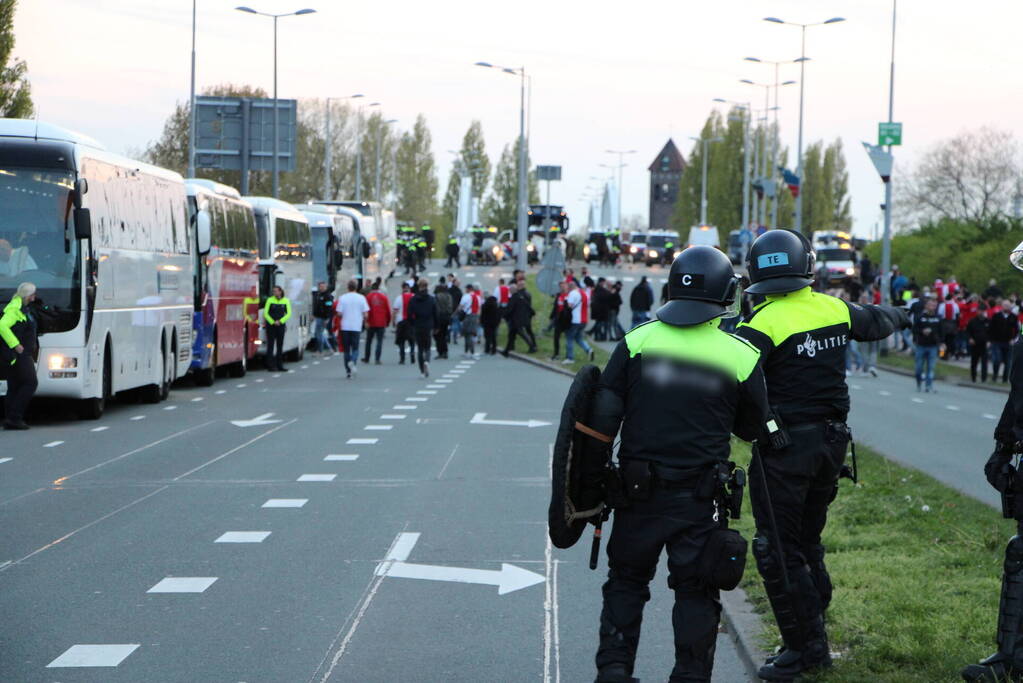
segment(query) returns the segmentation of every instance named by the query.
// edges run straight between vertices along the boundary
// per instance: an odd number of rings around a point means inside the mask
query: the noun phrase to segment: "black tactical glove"
[[[985,475],[989,483],[997,490],[1004,493],[1012,482],[1010,477],[1005,474],[1003,470],[1005,465],[1009,463],[1016,449],[1014,445],[998,442],[994,451],[984,466]]]

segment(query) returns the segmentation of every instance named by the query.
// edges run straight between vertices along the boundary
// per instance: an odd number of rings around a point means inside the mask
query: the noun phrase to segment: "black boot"
[[[1014,683],[1018,683],[1023,680],[1023,671],[1014,667],[1013,662],[1002,654],[997,652],[979,663],[969,665],[960,672],[963,680],[968,682],[1001,683],[1008,681]]]
[[[639,679],[632,677],[625,664],[614,664],[602,668],[598,673],[595,683],[639,683]]]
[[[1017,534],[1011,538],[1006,548],[999,609],[997,641],[999,651],[977,664],[972,664],[964,668],[961,673],[964,681],[990,681],[994,682],[1009,681],[1023,681],[1023,668],[1020,655],[1023,655],[1023,611],[1021,607],[1023,596],[1023,521],[1017,521]]]
[[[800,674],[830,668],[831,660],[827,637],[822,617],[818,616],[807,625],[808,637],[802,650],[797,650],[790,648],[783,648],[774,658],[771,662],[760,668],[758,675],[762,680],[783,682],[795,680]]]

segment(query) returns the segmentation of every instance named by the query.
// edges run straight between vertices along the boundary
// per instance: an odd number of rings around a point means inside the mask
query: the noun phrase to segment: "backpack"
[[[437,314],[440,320],[450,320],[453,312],[453,305],[451,297],[447,292],[441,291],[435,294]]]

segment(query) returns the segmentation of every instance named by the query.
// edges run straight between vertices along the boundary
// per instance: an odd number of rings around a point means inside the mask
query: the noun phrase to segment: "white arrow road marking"
[[[235,425],[243,428],[257,426],[262,426],[282,422],[278,419],[270,419],[275,413],[266,413],[257,417],[246,420],[235,420],[230,422]]]
[[[515,426],[533,428],[552,425],[550,422],[535,420],[531,419],[527,421],[497,420],[490,420],[486,419],[487,413],[476,413],[470,421],[471,424],[495,425],[508,426]]]
[[[0,458],[0,464],[1,464],[12,461],[13,459],[14,458],[6,457],[4,458]]]
[[[375,575],[390,577],[489,585],[497,586],[499,596],[545,582],[545,576],[503,562],[500,570],[490,570],[409,563],[405,561],[418,540],[419,533],[401,533],[388,555],[376,568]]]

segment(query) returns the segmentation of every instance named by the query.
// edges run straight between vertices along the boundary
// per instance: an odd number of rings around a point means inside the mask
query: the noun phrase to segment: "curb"
[[[987,385],[948,379],[944,378],[934,378],[940,381],[952,384],[961,387],[977,389],[996,393],[1009,394],[1008,386],[1003,387],[995,385]],[[876,368],[895,374],[908,377],[915,378],[915,373],[896,367],[887,365],[879,362]]]
[[[754,610],[744,590],[737,588],[731,591],[725,591],[721,593],[720,599],[724,624],[733,641],[742,664],[746,668],[751,680],[759,680],[756,674],[765,661],[767,653],[760,648],[757,641],[764,628],[761,618]],[[508,357],[569,377],[574,377],[575,373],[520,353],[511,352]]]

